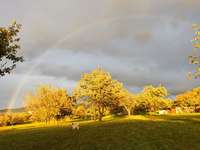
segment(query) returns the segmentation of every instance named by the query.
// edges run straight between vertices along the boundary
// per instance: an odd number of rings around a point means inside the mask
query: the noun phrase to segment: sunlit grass
[[[69,150],[75,150],[79,149],[86,150],[95,150],[102,149],[117,150],[119,149],[124,150],[145,149],[149,150],[162,149],[170,149],[191,150],[200,149],[200,114],[184,114],[180,115],[169,115],[165,116],[153,115],[137,115],[129,117],[125,116],[121,117],[109,116],[104,117],[103,122],[85,121],[80,121],[80,131],[73,131],[71,128],[71,123],[68,121],[56,123],[53,122],[49,124],[41,123],[36,123],[21,125],[10,127],[4,127],[0,128],[0,150]]]

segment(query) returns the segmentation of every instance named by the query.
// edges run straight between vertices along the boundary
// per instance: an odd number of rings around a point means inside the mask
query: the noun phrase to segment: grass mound
[[[191,150],[200,149],[200,114],[195,114],[191,115],[163,116],[134,116],[129,118],[125,117],[120,118],[111,117],[107,117],[101,122],[97,122],[85,121],[81,122],[79,131],[73,131],[69,123],[66,123],[59,126],[57,125],[50,125],[46,126],[43,124],[31,124],[0,128],[0,150],[79,150],[77,149],[86,150],[136,150],[140,149],[144,150],[169,149]]]

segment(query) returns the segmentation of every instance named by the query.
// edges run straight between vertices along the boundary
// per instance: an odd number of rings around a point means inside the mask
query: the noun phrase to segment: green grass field
[[[29,124],[25,125],[21,125],[10,127],[4,127],[0,128],[0,150],[135,150],[133,149],[140,150],[180,150],[195,150],[200,149],[200,114],[195,114],[191,115],[180,115],[172,116],[174,115],[164,116],[134,116],[129,118],[125,117],[105,117],[104,121],[100,122],[84,121],[80,122],[80,131],[75,131],[71,129],[70,123],[63,123],[59,125],[46,125],[39,123]]]

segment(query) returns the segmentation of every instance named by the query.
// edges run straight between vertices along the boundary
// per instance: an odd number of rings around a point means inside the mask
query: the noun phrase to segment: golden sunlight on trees
[[[117,80],[113,80],[110,74],[102,69],[100,68],[98,68],[90,73],[86,74],[83,75],[78,84],[73,94],[76,98],[77,99],[86,98],[94,109],[95,110],[97,110],[98,114],[98,119],[101,120],[107,108],[111,106],[111,104],[117,100],[117,93],[118,93],[122,90],[123,86],[122,83],[118,82]]]
[[[138,98],[138,102],[137,100],[138,105],[137,107],[137,111],[144,112],[154,112],[160,109],[165,109],[169,108],[171,104],[170,100],[166,98],[168,94],[167,89],[163,86],[154,87],[152,86],[146,86],[140,94],[139,92]]]
[[[18,62],[22,62],[23,61],[23,57],[17,55],[18,51],[20,48],[19,42],[20,38],[19,39],[18,34],[21,28],[21,25],[16,23],[15,21],[8,27],[0,27],[0,76],[4,76],[5,74],[9,73],[16,67],[16,63]]]
[[[197,112],[200,112],[200,87],[196,87],[198,88],[195,88],[190,91],[188,91],[184,93],[180,94],[176,96],[176,101],[175,99],[174,105],[181,107],[181,108],[190,107],[192,108],[193,106],[193,110]]]
[[[13,125],[22,124],[30,122],[30,117],[31,115],[25,112],[21,112],[16,113],[9,113],[1,114],[0,117],[0,126],[6,126]]]
[[[32,121],[43,121],[48,122],[51,120],[57,120],[62,119],[66,116],[70,116],[70,118],[77,119],[92,119],[96,121],[97,117],[100,122],[105,115],[121,115],[128,114],[129,116],[134,114],[154,112],[163,111],[170,113],[171,112],[173,113],[175,108],[178,107],[184,108],[185,107],[195,107],[195,111],[200,110],[200,89],[199,87],[185,93],[181,94],[177,96],[175,101],[168,98],[168,93],[167,89],[163,86],[154,86],[150,85],[144,87],[142,91],[138,93],[133,93],[127,90],[119,81],[112,79],[112,75],[101,68],[98,68],[89,73],[84,73],[81,78],[77,85],[73,91],[70,97],[65,89],[53,87],[54,86],[45,85],[38,87],[35,93],[30,93],[25,96],[26,108],[29,114]],[[1,120],[7,120],[8,116],[2,116]]]
[[[131,115],[132,111],[137,104],[137,95],[132,93],[125,89],[121,91],[120,91],[118,95],[119,104],[124,107],[127,112],[129,116]]]
[[[195,72],[193,73],[190,72],[189,75],[190,80],[192,78],[199,78],[200,76],[200,50],[199,52],[200,46],[200,25],[194,24],[193,27],[194,30],[196,31],[195,34],[194,38],[192,40],[192,44],[194,48],[194,54],[190,56],[189,57],[189,63],[195,65]]]
[[[50,86],[42,86],[38,88],[35,94],[31,93],[26,95],[25,99],[26,101],[26,107],[28,111],[31,115],[33,120],[42,121],[49,121],[53,119],[59,119],[67,115],[71,115],[74,118],[78,118],[82,119],[89,118],[96,120],[98,118],[99,121],[101,121],[104,115],[115,114],[128,114],[129,116],[133,114],[149,112],[153,112],[157,111],[161,109],[170,109],[172,105],[172,101],[167,98],[168,94],[167,89],[163,86],[154,87],[152,86],[148,86],[144,87],[143,91],[139,93],[133,93],[124,88],[122,83],[121,83],[116,80],[112,79],[112,75],[101,68],[97,68],[91,72],[83,74],[80,80],[74,90],[71,97],[68,95],[64,89],[61,89]]]
[[[67,94],[66,90],[50,86],[42,86],[38,88],[35,94],[31,93],[25,96],[26,106],[27,109],[30,114],[32,115],[32,119],[38,121],[43,121],[47,122],[53,119],[57,120],[62,118],[67,115],[70,115],[72,112],[72,103],[71,99]]]
[[[73,115],[79,118],[84,119],[85,118],[87,114],[87,110],[86,109],[83,105],[79,105],[76,109],[74,109]]]

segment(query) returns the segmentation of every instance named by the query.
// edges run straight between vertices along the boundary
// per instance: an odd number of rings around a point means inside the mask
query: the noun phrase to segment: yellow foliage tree
[[[183,107],[200,107],[200,87],[196,87],[198,88],[195,88],[190,91],[188,91],[184,93],[180,94],[176,96],[176,99],[174,103],[176,106]]]
[[[113,80],[110,74],[102,69],[101,68],[97,68],[90,73],[87,73],[83,75],[74,91],[73,95],[77,98],[75,99],[85,98],[89,101],[94,110],[97,110],[98,114],[98,119],[101,121],[105,111],[107,107],[109,107],[117,98],[117,92],[118,94],[121,90],[123,86],[122,83],[118,82],[117,80]]]
[[[154,87],[150,85],[151,86],[148,86],[144,87],[143,91],[138,95],[138,104],[141,110],[147,111],[148,112],[152,112],[156,111],[160,109],[167,108],[170,103],[170,102],[166,97],[168,94],[167,89],[163,86]]]
[[[124,107],[130,117],[132,111],[137,104],[137,95],[134,94],[125,89],[123,90],[122,91],[118,93],[118,96],[119,104]]]
[[[28,111],[32,116],[33,120],[41,121],[45,121],[47,122],[51,120],[52,119],[59,119],[64,116],[67,115],[71,114],[72,110],[72,103],[71,99],[67,94],[66,90],[65,89],[57,88],[52,86],[46,85],[48,86],[40,86],[37,90],[35,94],[32,93],[28,94],[25,96],[26,108]]]
[[[74,115],[79,117],[80,118],[85,118],[87,114],[87,110],[86,109],[83,105],[79,105],[74,111]]]

